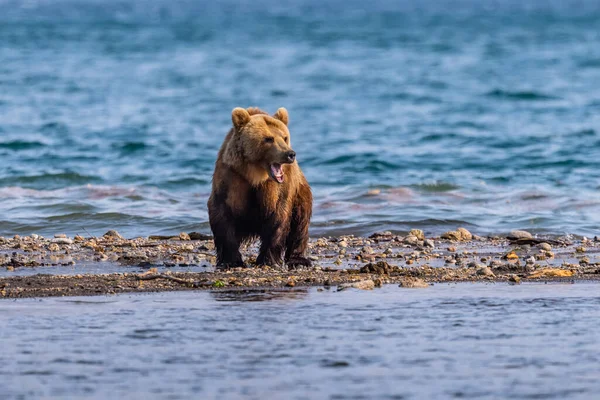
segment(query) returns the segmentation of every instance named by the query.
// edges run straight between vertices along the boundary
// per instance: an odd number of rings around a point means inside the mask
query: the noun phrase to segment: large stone
[[[463,228],[459,228],[455,231],[449,231],[441,235],[441,238],[456,241],[467,241],[472,240],[473,236],[472,235],[467,229]]]
[[[411,235],[417,237],[418,240],[424,240],[425,238],[424,232],[422,230],[418,229],[413,229],[409,231],[409,236]]]
[[[429,284],[421,279],[420,278],[406,277],[401,280],[399,284],[399,287],[406,288],[425,288],[429,287]]]
[[[365,280],[356,282],[346,283],[338,285],[337,290],[340,291],[345,290],[349,288],[353,288],[361,290],[373,290],[375,287],[375,283],[374,281],[369,279],[370,280]]]
[[[527,278],[546,278],[565,277],[569,277],[573,276],[573,271],[555,268],[545,268],[534,272],[527,276]]]
[[[530,239],[533,238],[532,234],[526,231],[520,230],[515,230],[510,232],[510,234],[506,237],[510,240],[526,239]]]

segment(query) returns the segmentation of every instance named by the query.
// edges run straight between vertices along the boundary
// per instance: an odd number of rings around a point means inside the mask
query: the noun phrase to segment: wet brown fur
[[[308,228],[312,211],[312,195],[310,187],[297,162],[283,164],[282,160],[291,150],[287,111],[281,108],[272,116],[257,108],[235,108],[232,113],[233,128],[228,133],[219,151],[212,182],[212,192],[208,202],[209,218],[217,252],[217,265],[240,266],[244,264],[239,248],[242,243],[258,238],[262,241],[256,264],[263,265],[281,265],[282,254],[287,265],[311,265],[304,255],[308,241]],[[285,181],[281,184],[270,178],[268,171],[270,163],[282,163]],[[273,143],[265,143],[266,137],[273,138]]]

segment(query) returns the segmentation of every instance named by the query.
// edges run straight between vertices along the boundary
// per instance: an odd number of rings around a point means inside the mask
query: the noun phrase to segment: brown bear
[[[287,266],[311,266],[310,262],[305,256],[308,240],[308,229],[312,211],[312,195],[310,187],[296,160],[296,154],[291,147],[288,126],[288,111],[282,107],[272,116],[257,108],[235,108],[232,112],[233,127],[227,135],[219,151],[212,182],[212,192],[208,201],[209,218],[217,253],[217,265],[228,267],[245,265],[239,249],[241,244],[259,238],[261,242],[260,252],[256,261],[258,265],[281,265],[283,252]]]

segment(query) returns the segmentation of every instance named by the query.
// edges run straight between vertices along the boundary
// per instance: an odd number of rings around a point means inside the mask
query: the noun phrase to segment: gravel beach
[[[243,252],[248,268],[215,269],[214,247],[210,236],[196,233],[182,233],[175,237],[153,236],[125,240],[117,231],[110,231],[101,237],[68,237],[59,233],[51,239],[34,235],[26,237],[0,238],[0,296],[8,298],[103,295],[121,293],[190,290],[210,290],[320,286],[326,289],[340,290],[349,289],[370,290],[385,284],[396,284],[403,288],[424,288],[437,282],[506,282],[513,284],[535,280],[570,282],[581,280],[596,280],[600,278],[600,243],[597,239],[557,237],[553,238],[536,238],[527,232],[517,231],[498,237],[479,237],[461,228],[436,237],[427,237],[418,229],[402,236],[383,231],[367,238],[350,236],[311,239],[309,255],[314,267],[290,270],[284,267],[258,266],[253,264],[257,251],[256,244],[248,245]],[[95,268],[99,273],[79,272],[80,266],[96,265],[101,266],[111,265],[111,273],[103,273],[102,268]],[[65,267],[69,267],[69,274],[63,273]]]

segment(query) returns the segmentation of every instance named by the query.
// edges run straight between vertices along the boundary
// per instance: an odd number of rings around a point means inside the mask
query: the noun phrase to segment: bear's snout
[[[287,155],[287,160],[288,158],[289,163],[293,163],[295,160],[296,155],[295,151],[291,150],[292,151],[288,151],[286,155]]]

